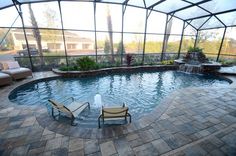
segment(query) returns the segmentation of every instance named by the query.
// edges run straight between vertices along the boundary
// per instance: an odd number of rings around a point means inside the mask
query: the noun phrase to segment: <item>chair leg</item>
[[[76,126],[78,124],[74,123],[75,117],[73,115],[71,119],[71,124],[72,126]]]
[[[100,128],[101,127],[100,124],[100,118],[98,118],[98,127]]]
[[[54,113],[54,108],[51,109],[52,117],[55,118]]]

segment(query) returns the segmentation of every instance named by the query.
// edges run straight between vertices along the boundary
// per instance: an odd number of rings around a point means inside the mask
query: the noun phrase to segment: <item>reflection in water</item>
[[[229,84],[225,81],[216,77],[201,75],[193,75],[171,71],[167,71],[165,72],[147,72],[127,74],[113,74],[105,76],[100,76],[84,78],[59,78],[52,80],[47,80],[43,82],[34,82],[29,85],[25,85],[13,91],[9,98],[14,103],[27,105],[46,104],[48,99],[64,99],[67,97],[73,97],[77,100],[83,102],[87,101],[93,104],[95,100],[95,96],[98,92],[102,98],[102,104],[109,106],[120,105],[124,102],[128,105],[130,112],[134,118],[138,118],[147,113],[153,110],[153,108],[157,106],[161,99],[173,91],[173,90],[190,86],[219,86]],[[95,106],[91,105],[91,111],[99,111],[99,107],[101,107],[101,103],[97,102]]]
[[[114,94],[113,91],[113,86],[114,80],[114,76],[110,76],[110,89],[109,87],[110,91],[110,94]]]

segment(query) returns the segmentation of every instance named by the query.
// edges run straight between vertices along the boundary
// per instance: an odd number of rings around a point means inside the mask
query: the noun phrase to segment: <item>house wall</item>
[[[93,50],[94,48],[94,43],[92,42],[72,42],[66,41],[66,45],[68,50]],[[41,44],[43,49],[49,49],[49,51],[64,50],[64,43],[62,40],[61,42],[59,41],[53,43],[48,41],[44,41],[42,40]],[[12,32],[12,36],[14,41],[14,50],[23,50],[26,46],[26,41],[24,40],[20,40],[16,39],[16,38],[14,34],[16,33]],[[33,39],[29,40],[28,39],[28,44],[37,49],[38,49],[37,46],[36,40],[31,40]]]

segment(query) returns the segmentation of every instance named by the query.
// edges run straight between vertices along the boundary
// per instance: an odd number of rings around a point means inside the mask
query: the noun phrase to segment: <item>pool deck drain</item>
[[[166,98],[153,112],[137,121],[130,124],[99,129],[95,128],[87,128],[73,127],[67,124],[63,124],[56,121],[48,114],[46,109],[38,106],[30,107],[15,105],[8,100],[8,95],[11,90],[20,85],[26,82],[41,78],[55,76],[57,76],[51,72],[34,73],[34,78],[16,82],[12,85],[0,88],[0,95],[1,99],[0,106],[0,155],[105,155],[194,155],[236,155],[236,87],[234,83],[231,86],[223,88],[212,87],[204,88],[187,88],[175,91]]]

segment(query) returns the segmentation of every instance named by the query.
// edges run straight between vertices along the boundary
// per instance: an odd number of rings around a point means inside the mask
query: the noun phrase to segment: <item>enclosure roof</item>
[[[138,7],[165,13],[172,16],[177,17],[191,24],[194,28],[198,30],[212,28],[216,28],[232,26],[236,26],[236,0],[65,0],[68,1],[79,1],[94,2],[112,3]],[[39,2],[58,1],[58,0],[0,0],[0,10],[14,5],[14,3],[17,4],[35,3]]]

